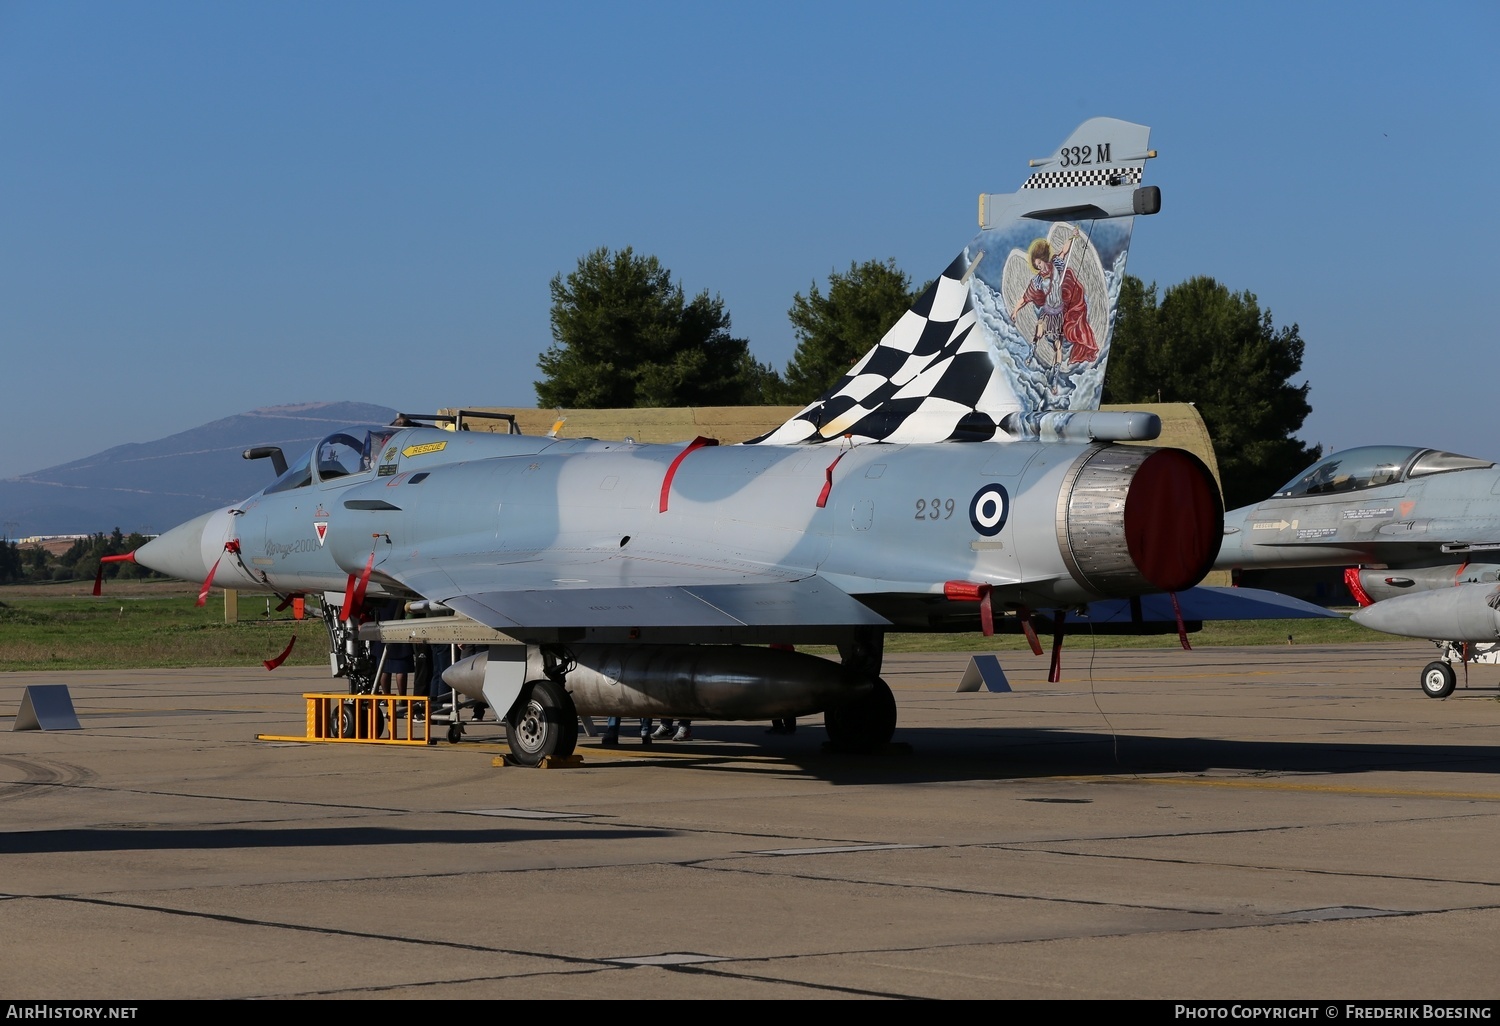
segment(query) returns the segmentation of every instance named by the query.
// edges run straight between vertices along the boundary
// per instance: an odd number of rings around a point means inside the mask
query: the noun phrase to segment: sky
[[[1500,460],[1492,413],[1497,214],[1494,185],[1500,150],[1500,3],[1319,3],[727,3],[279,2],[0,0],[0,389],[13,437],[0,451],[2,479],[263,406],[348,399],[422,413],[453,406],[536,406],[537,357],[551,344],[549,282],[599,246],[656,255],[688,293],[718,294],[756,359],[782,369],[796,347],[787,312],[795,295],[860,261],[891,258],[918,283],[937,275],[975,233],[978,194],[1010,191],[1084,119],[1107,115],[1152,126],[1146,183],[1162,187],[1162,213],[1138,220],[1127,270],[1162,289],[1200,274],[1254,295],[1277,327],[1299,326],[1312,414],[1297,436],[1328,450],[1375,443],[1426,445]]]

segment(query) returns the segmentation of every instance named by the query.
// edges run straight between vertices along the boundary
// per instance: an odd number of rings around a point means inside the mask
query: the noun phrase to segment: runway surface
[[[885,669],[902,717],[892,754],[859,758],[825,753],[820,720],[803,720],[793,737],[767,737],[764,724],[695,723],[695,741],[606,750],[583,738],[579,769],[495,768],[504,734],[480,723],[460,743],[411,748],[257,741],[258,734],[304,735],[304,691],[338,690],[323,671],[240,669],[0,674],[0,999],[307,998],[1350,998],[1495,999],[1500,938],[1500,668],[1475,668],[1449,700],[1426,699],[1416,684],[1431,645],[1399,643],[1372,646],[1066,651],[1063,684],[1047,684],[1045,658],[1004,655],[1014,694],[954,694],[966,655],[889,655]],[[66,683],[81,730],[11,731],[25,687]]]

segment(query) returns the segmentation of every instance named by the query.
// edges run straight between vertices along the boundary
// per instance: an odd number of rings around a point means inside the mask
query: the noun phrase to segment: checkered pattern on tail
[[[1070,169],[1063,171],[1046,171],[1033,173],[1023,185],[1022,189],[1046,189],[1104,185],[1139,185],[1143,175],[1143,166],[1104,167]]]
[[[996,369],[989,347],[976,327],[976,317],[964,277],[968,264],[961,253],[903,316],[841,381],[784,425],[750,443],[792,444],[831,441],[850,436],[854,441],[927,442],[962,439],[989,439],[998,431],[996,418],[978,409]]]

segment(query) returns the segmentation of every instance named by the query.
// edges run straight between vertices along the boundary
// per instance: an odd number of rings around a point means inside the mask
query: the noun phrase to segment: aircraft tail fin
[[[1147,415],[1088,413],[1098,409],[1117,301],[1135,215],[1156,213],[1160,206],[1159,189],[1141,186],[1145,162],[1151,156],[1148,127],[1097,117],[1081,124],[1050,157],[1029,162],[1034,170],[1016,193],[980,196],[980,231],[893,327],[839,382],[785,424],[753,442],[788,444],[838,440],[904,442],[1030,438],[1153,438],[1160,425]]]

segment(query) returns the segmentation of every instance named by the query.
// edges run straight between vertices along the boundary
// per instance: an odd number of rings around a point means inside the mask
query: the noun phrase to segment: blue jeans
[[[615,736],[619,735],[621,724],[621,716],[610,716],[606,722],[606,734]],[[640,732],[642,737],[649,737],[652,731],[653,722],[651,718],[642,718]]]

